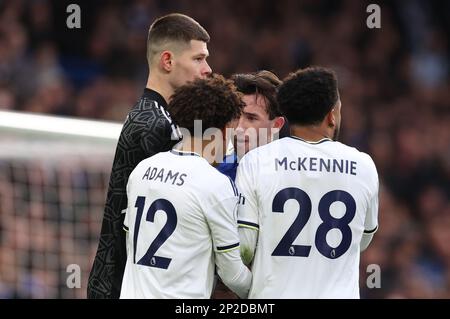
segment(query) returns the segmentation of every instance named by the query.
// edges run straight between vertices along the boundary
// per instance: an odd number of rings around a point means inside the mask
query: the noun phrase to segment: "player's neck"
[[[325,129],[320,126],[305,126],[291,125],[291,134],[304,140],[312,142],[316,142],[321,140],[325,138],[332,139],[333,133],[330,129]]]
[[[158,78],[156,74],[152,76],[149,75],[146,86],[147,88],[155,91],[159,93],[165,100],[168,104],[170,98],[173,93],[173,91],[168,83],[163,79]]]
[[[216,166],[217,162],[215,157],[214,146],[209,145],[214,142],[205,140],[198,138],[193,137],[189,138],[182,138],[184,139],[173,148],[179,151],[189,153],[195,153],[200,156],[207,160],[211,165]]]

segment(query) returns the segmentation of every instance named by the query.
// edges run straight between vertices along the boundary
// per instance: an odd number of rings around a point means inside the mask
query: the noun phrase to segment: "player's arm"
[[[248,268],[244,265],[241,259],[239,252],[239,246],[227,252],[221,252],[219,251],[215,253],[216,262],[218,275],[222,280],[224,284],[228,287],[241,298],[247,298],[251,283],[252,275]]]
[[[214,246],[215,260],[217,268],[217,272],[225,285],[227,286],[241,298],[246,298],[250,288],[252,278],[252,274],[242,262],[239,251],[240,246],[236,220],[234,216],[237,202],[237,197],[231,196],[219,202],[207,209],[206,215],[210,229]]]
[[[375,229],[374,231],[370,233],[366,233],[366,231],[364,231],[360,244],[360,250],[361,252],[365,250],[369,245],[373,238],[374,232],[377,230]]]
[[[118,162],[117,157],[120,152],[116,152],[116,156],[111,174],[104,211],[101,230],[96,254],[88,280],[87,291],[87,298],[92,299],[101,299],[106,298],[117,299],[120,295],[121,284],[127,256],[126,240],[126,236],[123,230],[124,217],[123,213],[127,206],[123,207],[122,203],[126,203],[127,199],[126,193],[121,192],[122,184],[121,180],[118,176],[122,177],[125,173],[117,168]],[[124,135],[121,133],[119,144],[125,139]],[[112,253],[105,254],[105,251]]]
[[[243,260],[246,265],[250,265],[254,257],[259,231],[259,223],[257,201],[255,193],[253,189],[253,185],[256,185],[252,175],[252,168],[247,161],[243,158],[238,168],[236,176],[236,185],[240,193],[239,197],[238,214],[238,223],[241,246],[241,255]]]
[[[239,234],[241,245],[240,251],[242,260],[245,265],[249,266],[253,259],[256,247],[258,236],[258,231],[256,230],[239,225]]]
[[[125,235],[126,247],[127,257],[129,256],[131,247],[130,240],[129,235],[130,237],[129,228],[132,223],[130,220],[131,217],[129,212],[133,209],[133,206],[130,200],[127,200],[128,202],[127,208],[122,211],[122,215],[124,216],[123,227],[124,232],[125,230]],[[135,170],[133,170],[129,177],[126,188],[127,196],[128,199],[130,199],[130,190],[131,190],[134,179],[133,175],[134,175]]]
[[[364,251],[368,247],[372,240],[375,233],[378,229],[378,224],[377,220],[378,214],[378,191],[372,199],[369,207],[366,213],[364,232],[363,233],[360,244],[360,252]]]
[[[360,246],[360,252],[364,251],[368,247],[372,240],[375,233],[378,229],[378,216],[379,200],[378,196],[379,190],[379,185],[377,172],[372,160],[370,160],[372,168],[373,173],[372,174],[373,179],[372,183],[373,187],[372,188],[373,190],[372,197],[370,200],[366,214],[364,226],[364,231],[361,239]]]

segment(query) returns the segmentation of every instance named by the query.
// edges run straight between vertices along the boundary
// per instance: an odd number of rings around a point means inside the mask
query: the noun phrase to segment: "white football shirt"
[[[326,139],[313,143],[294,137],[286,137],[250,151],[242,159],[237,170],[236,185],[242,196],[238,211],[238,226],[259,230],[256,248],[252,266],[253,280],[248,298],[359,298],[359,283],[360,242],[363,232],[374,232],[377,228],[378,204],[378,177],[376,168],[370,156],[344,144]],[[254,249],[246,244],[241,238],[241,249]]]
[[[235,253],[234,260],[246,270],[240,272],[247,284],[247,293],[251,280],[251,274],[245,267],[239,257],[239,238],[236,217],[238,194],[233,182],[214,168],[203,158],[196,154],[173,150],[155,155],[141,162],[130,175],[127,187],[128,203],[124,226],[128,232],[127,241],[127,259],[121,291],[121,298],[210,298],[213,286],[215,261],[222,260],[223,256]],[[221,254],[220,258],[215,259],[215,254]]]

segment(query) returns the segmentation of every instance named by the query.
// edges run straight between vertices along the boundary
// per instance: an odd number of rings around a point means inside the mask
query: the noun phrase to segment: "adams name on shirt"
[[[181,186],[185,183],[185,178],[187,178],[187,173],[181,173],[177,171],[175,172],[169,169],[160,168],[154,167],[148,167],[148,168],[142,178],[142,180],[156,181],[164,183],[171,183],[172,185]]]

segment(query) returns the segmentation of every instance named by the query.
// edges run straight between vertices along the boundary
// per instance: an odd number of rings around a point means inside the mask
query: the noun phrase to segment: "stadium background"
[[[361,290],[363,298],[450,298],[450,124],[449,40],[450,1],[370,1],[381,5],[381,29],[368,29],[366,23],[368,1],[294,1],[220,0],[204,1],[51,1],[0,1],[0,109],[121,122],[144,88],[147,74],[145,55],[147,30],[153,18],[171,12],[182,12],[196,18],[211,34],[209,62],[214,71],[228,76],[233,73],[269,69],[283,77],[299,67],[315,64],[335,68],[339,77],[343,108],[342,141],[371,154],[377,166],[381,180],[380,205],[380,229],[369,249],[361,257]],[[112,156],[75,160],[56,156],[56,149],[42,149],[46,156],[34,156],[34,161],[0,157],[0,298],[85,298],[86,282],[97,244]],[[72,2],[81,6],[81,30],[66,28],[66,6]],[[381,289],[366,289],[367,264],[379,264],[381,268]],[[81,267],[82,285],[81,289],[67,289],[67,265],[76,263]]]

